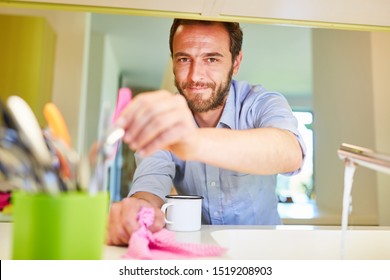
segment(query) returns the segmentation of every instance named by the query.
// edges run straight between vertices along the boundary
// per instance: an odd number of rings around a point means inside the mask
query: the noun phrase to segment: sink
[[[313,259],[317,260],[326,259],[390,259],[390,228],[386,227],[376,227],[361,229],[350,229],[345,232],[344,239],[340,229],[321,229],[321,227],[311,227],[296,229],[279,229],[274,229],[227,229],[213,231],[211,235],[219,245],[228,248],[227,257],[234,259],[265,259],[269,260],[276,259]]]

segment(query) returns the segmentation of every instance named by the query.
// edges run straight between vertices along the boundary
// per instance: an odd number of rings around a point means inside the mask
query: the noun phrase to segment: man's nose
[[[199,81],[203,80],[205,73],[205,66],[202,64],[204,63],[194,61],[191,65],[189,76],[190,80],[195,81]]]

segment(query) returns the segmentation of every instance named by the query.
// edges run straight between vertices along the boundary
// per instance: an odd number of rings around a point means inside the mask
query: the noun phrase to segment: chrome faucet
[[[390,155],[381,154],[370,149],[349,144],[343,143],[337,151],[339,158],[345,161],[354,163],[359,166],[363,166],[371,169],[385,173],[390,174]]]

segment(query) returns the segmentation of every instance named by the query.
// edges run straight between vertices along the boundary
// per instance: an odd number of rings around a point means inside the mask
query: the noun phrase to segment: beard
[[[226,78],[223,82],[218,85],[215,83],[206,83],[197,81],[189,83],[185,82],[181,84],[175,79],[175,85],[181,95],[185,98],[190,109],[194,113],[200,113],[210,111],[218,108],[224,105],[225,100],[230,90],[233,72],[233,68],[231,68]],[[197,94],[191,98],[186,95],[185,91],[188,86],[192,87],[192,86],[205,88],[206,89],[210,88],[212,90],[211,97],[205,100],[202,97],[202,93]]]

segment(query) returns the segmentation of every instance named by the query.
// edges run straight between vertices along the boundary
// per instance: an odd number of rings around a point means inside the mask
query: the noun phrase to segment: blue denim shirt
[[[173,185],[179,194],[194,194],[204,196],[202,210],[202,224],[232,225],[276,225],[281,223],[277,208],[278,201],[275,192],[277,175],[256,175],[237,172],[194,161],[182,161],[172,153],[165,151],[160,151],[144,159],[136,155],[137,166],[129,196],[138,191],[147,191],[155,194],[165,200],[165,195],[169,194]],[[297,122],[286,99],[279,93],[266,91],[262,86],[252,86],[245,82],[238,82],[233,80],[227,101],[217,128],[224,128],[240,130],[264,127],[274,127],[289,130],[295,134],[302,148],[302,154],[305,155],[305,146],[297,128]],[[284,175],[291,175],[300,171],[296,171]]]

